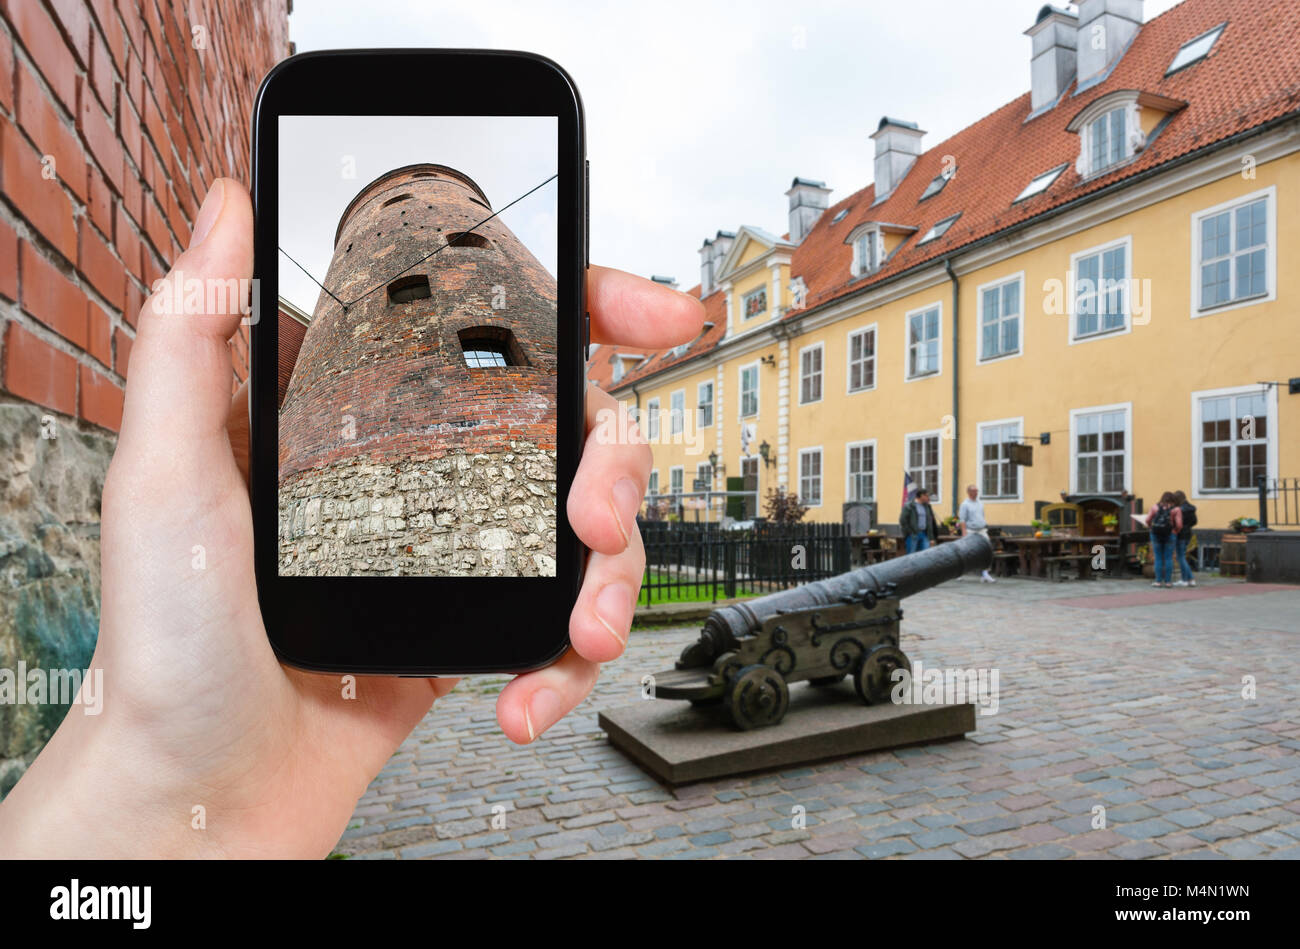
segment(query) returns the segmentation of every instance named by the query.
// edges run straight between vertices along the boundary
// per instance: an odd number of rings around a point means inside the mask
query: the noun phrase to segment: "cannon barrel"
[[[712,659],[733,648],[738,639],[758,632],[766,619],[780,612],[836,603],[844,597],[865,590],[880,595],[890,591],[901,597],[912,595],[973,570],[985,569],[992,563],[993,549],[989,540],[981,534],[970,534],[963,538],[872,566],[860,568],[825,580],[810,582],[795,588],[751,599],[717,609],[706,619],[700,641],[683,655],[681,665],[692,665]]]

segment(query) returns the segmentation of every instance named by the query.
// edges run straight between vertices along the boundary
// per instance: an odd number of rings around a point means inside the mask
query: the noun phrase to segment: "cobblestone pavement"
[[[640,676],[667,668],[697,628],[634,631],[627,656],[605,671],[592,698],[532,746],[514,747],[496,728],[493,705],[504,679],[467,679],[418,726],[365,794],[336,850],[368,858],[598,857],[754,858],[1185,858],[1300,857],[1300,587],[1259,589],[1235,582],[1209,583],[1194,591],[1160,591],[1133,580],[1054,584],[1012,579],[993,585],[955,581],[907,600],[902,646],[928,667],[999,670],[998,713],[979,716],[978,729],[964,740],[848,757],[808,766],[669,789],[659,784],[610,746],[596,724],[596,710],[638,701]],[[1243,698],[1245,677],[1254,677],[1255,698]]]

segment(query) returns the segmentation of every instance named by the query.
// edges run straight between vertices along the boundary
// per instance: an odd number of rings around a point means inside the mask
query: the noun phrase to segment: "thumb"
[[[228,342],[241,322],[253,267],[253,224],[251,204],[245,187],[234,179],[222,178],[215,180],[197,216],[188,249],[178,257],[166,277],[155,283],[141,311],[126,392],[118,455],[139,463],[155,462],[174,470],[178,461],[203,468],[225,457],[224,465],[231,465],[225,426],[230,407],[232,371]]]

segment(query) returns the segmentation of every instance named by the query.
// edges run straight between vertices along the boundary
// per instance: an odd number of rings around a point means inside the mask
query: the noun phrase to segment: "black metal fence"
[[[640,522],[646,553],[646,569],[639,601],[643,605],[676,601],[709,602],[784,589],[813,580],[824,579],[851,569],[851,540],[842,524],[804,524],[786,525],[759,523],[743,530],[724,529],[712,523],[651,522]]]
[[[1262,528],[1285,526],[1300,526],[1300,478],[1282,478],[1268,479],[1261,475],[1257,480],[1259,511],[1258,519]]]

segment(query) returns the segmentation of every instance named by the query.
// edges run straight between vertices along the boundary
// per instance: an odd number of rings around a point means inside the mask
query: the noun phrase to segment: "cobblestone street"
[[[660,785],[610,746],[596,724],[596,711],[638,701],[641,676],[667,668],[699,627],[634,631],[628,654],[605,672],[590,700],[530,747],[515,747],[498,732],[494,699],[505,679],[467,679],[425,719],[367,791],[336,851],[363,858],[601,857],[756,858],[1185,858],[1300,857],[1300,589],[1211,580],[1194,590],[1154,590],[1138,580],[1059,584],[1009,580],[990,586],[967,580],[949,583],[906,601],[902,648],[927,667],[999,670],[999,705],[966,740],[846,757],[809,766],[672,788]],[[1256,698],[1243,698],[1243,677],[1253,677]],[[1105,827],[1095,829],[1097,806],[1104,808]]]

